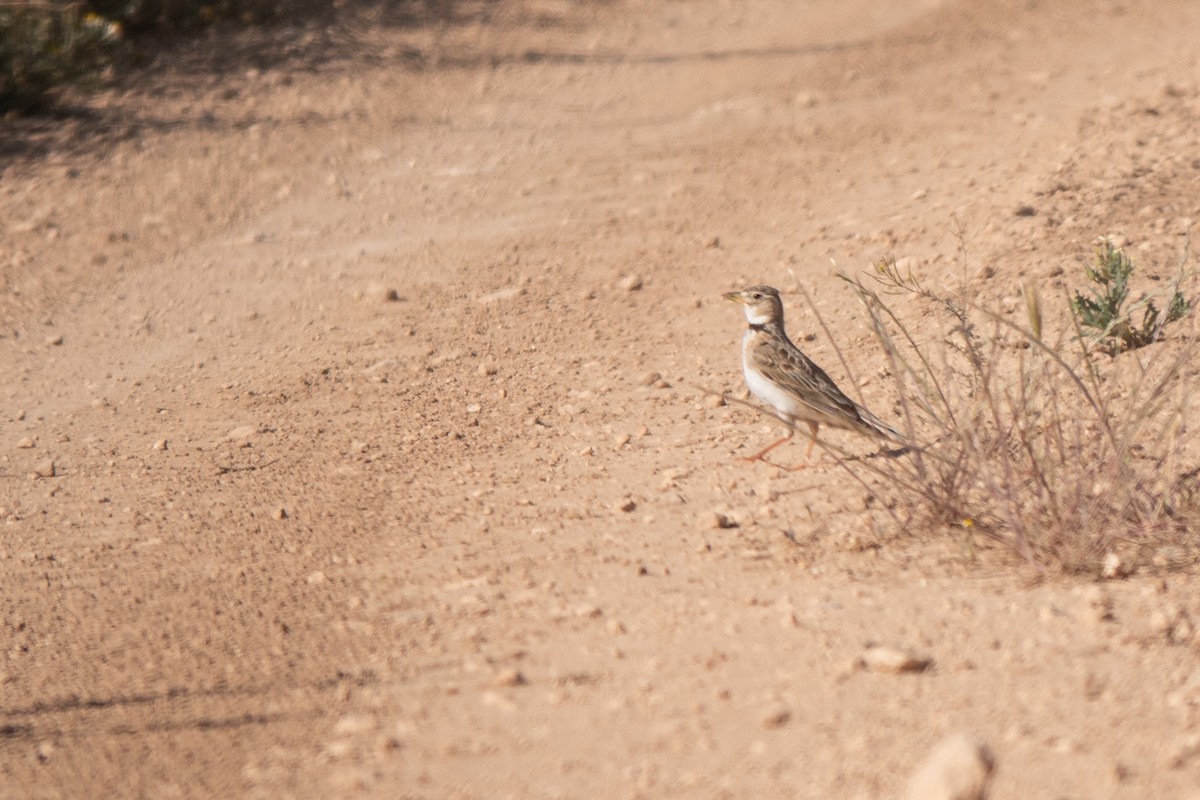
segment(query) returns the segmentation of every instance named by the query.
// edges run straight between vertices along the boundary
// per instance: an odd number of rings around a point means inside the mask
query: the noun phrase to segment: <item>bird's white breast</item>
[[[788,421],[801,415],[802,404],[791,394],[775,384],[754,367],[751,352],[757,333],[748,330],[743,339],[743,369],[745,381],[752,394],[761,401],[774,408],[781,417]]]

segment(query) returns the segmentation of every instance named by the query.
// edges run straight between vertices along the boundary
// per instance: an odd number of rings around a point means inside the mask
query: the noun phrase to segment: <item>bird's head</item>
[[[742,304],[748,322],[753,325],[759,325],[773,322],[781,324],[783,316],[783,308],[779,293],[775,288],[769,286],[762,285],[750,287],[739,291],[725,293],[724,298]]]

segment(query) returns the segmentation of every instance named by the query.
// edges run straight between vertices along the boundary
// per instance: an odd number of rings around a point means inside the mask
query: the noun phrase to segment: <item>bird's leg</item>
[[[794,428],[789,426],[787,435],[774,442],[753,456],[743,457],[742,461],[751,462],[764,460],[765,455],[780,445],[790,440],[794,433]]]
[[[817,441],[817,437],[819,430],[819,423],[809,421],[808,424],[810,431],[810,440],[806,452],[806,462],[811,460],[813,450]]]
[[[816,439],[819,429],[819,424],[814,422],[808,421],[808,425],[810,432],[810,438],[805,457],[805,462],[794,467],[789,468],[788,471],[798,471],[806,468],[810,465],[812,457],[812,453],[816,443]]]

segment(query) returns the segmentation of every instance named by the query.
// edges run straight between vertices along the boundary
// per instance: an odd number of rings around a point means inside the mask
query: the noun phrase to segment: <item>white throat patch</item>
[[[761,325],[766,324],[771,321],[771,315],[769,309],[765,311],[756,308],[747,304],[744,308],[745,315],[749,323],[753,325]]]

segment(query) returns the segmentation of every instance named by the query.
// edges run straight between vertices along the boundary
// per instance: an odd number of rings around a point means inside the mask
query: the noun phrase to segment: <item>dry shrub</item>
[[[929,289],[891,259],[880,262],[869,276],[841,276],[862,301],[901,398],[902,424],[914,446],[901,456],[857,458],[825,442],[823,447],[903,525],[937,526],[957,531],[968,542],[981,535],[1001,543],[1037,568],[1095,572],[1114,553],[1127,565],[1159,561],[1169,549],[1173,565],[1193,557],[1188,528],[1200,521],[1192,487],[1199,471],[1188,459],[1187,420],[1200,385],[1190,364],[1199,343],[1193,332],[1116,358],[1100,355],[1087,341],[1066,297],[1068,326],[1048,340],[1040,296],[1031,288],[1025,292],[1026,319],[1021,325],[976,304],[965,291],[952,293]],[[933,326],[942,334],[929,336],[924,322],[919,333],[901,316],[896,297],[924,305],[943,323]]]

